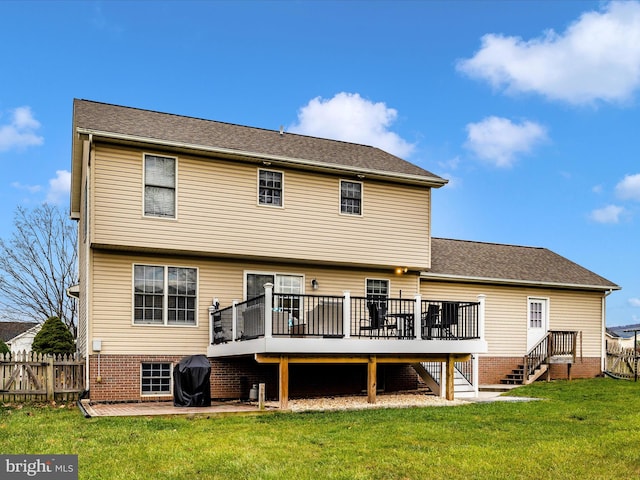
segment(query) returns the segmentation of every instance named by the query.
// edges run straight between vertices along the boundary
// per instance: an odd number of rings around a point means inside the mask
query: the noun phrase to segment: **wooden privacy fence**
[[[0,355],[0,400],[7,402],[44,401],[72,401],[77,400],[81,392],[85,390],[84,383],[85,360],[77,355],[45,355],[32,352],[20,352]]]
[[[636,359],[638,352],[633,348],[624,348],[612,342],[607,342],[607,362],[605,371],[610,375],[618,378],[631,379],[635,379],[637,366]]]

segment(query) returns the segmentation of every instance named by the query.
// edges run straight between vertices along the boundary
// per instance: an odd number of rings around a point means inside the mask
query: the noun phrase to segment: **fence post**
[[[46,376],[46,395],[47,401],[54,401],[55,397],[55,393],[54,389],[55,387],[54,364],[54,355],[47,355]]]

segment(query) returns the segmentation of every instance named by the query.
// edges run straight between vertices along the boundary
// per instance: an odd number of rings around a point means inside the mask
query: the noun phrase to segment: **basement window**
[[[166,395],[171,394],[171,363],[141,363],[141,391],[142,395]]]

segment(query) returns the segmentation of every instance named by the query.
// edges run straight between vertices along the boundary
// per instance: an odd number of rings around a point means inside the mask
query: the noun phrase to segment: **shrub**
[[[44,354],[71,354],[75,352],[75,343],[72,334],[62,321],[57,316],[52,316],[45,321],[41,329],[35,336],[32,346],[32,350],[37,353]]]
[[[0,356],[4,355],[5,354],[10,353],[10,350],[6,343],[1,339],[0,340]]]

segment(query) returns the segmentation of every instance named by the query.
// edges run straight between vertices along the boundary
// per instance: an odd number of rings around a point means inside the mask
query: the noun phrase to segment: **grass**
[[[470,404],[461,406],[371,410],[323,413],[276,413],[257,416],[196,418],[176,417],[83,418],[78,409],[49,407],[0,408],[0,454],[79,454],[79,479],[136,479],[376,479],[628,479],[640,476],[640,383],[600,379],[538,383],[515,390],[512,394],[544,399],[539,401],[510,403],[502,402]]]

